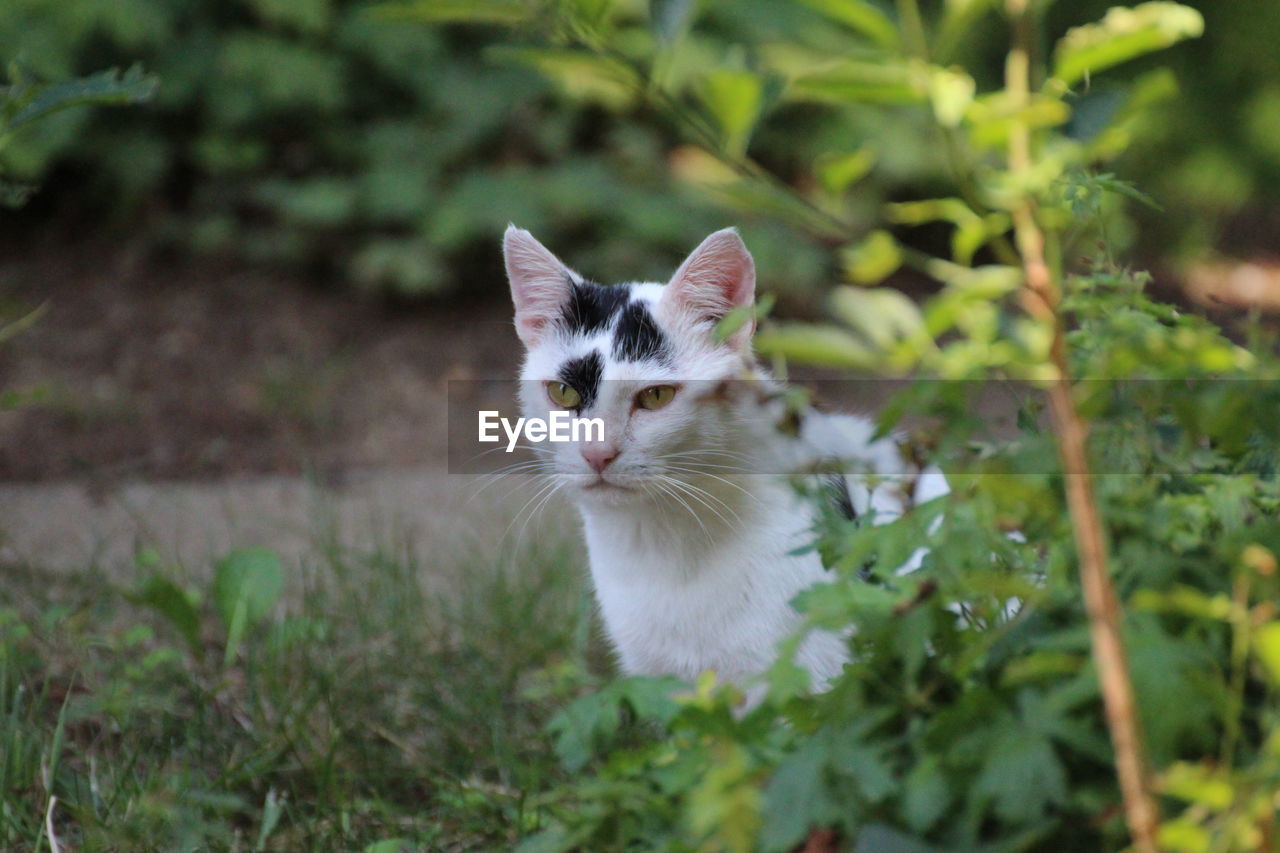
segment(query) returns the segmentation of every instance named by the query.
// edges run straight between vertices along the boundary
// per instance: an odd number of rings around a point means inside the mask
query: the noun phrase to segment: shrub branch
[[[1084,601],[1089,621],[1093,655],[1098,674],[1128,829],[1136,849],[1142,853],[1157,853],[1158,812],[1152,794],[1143,738],[1121,630],[1121,610],[1112,585],[1104,536],[1087,455],[1087,426],[1074,403],[1060,304],[1060,291],[1045,257],[1045,237],[1036,220],[1034,199],[1029,195],[1013,212],[1015,236],[1025,275],[1023,305],[1036,318],[1052,324],[1053,334],[1050,356],[1058,374],[1049,387],[1049,408],[1064,469],[1065,489],[1079,562]],[[1031,49],[1034,42],[1034,26],[1027,0],[1007,0],[1007,9],[1014,24],[1014,42],[1006,63],[1006,89],[1018,105],[1030,101]],[[1027,176],[1032,167],[1030,127],[1024,120],[1015,120],[1009,134],[1008,157],[1012,173]]]

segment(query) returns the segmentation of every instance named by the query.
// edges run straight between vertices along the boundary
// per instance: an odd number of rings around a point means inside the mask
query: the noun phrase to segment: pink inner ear
[[[527,231],[510,226],[504,236],[504,257],[514,305],[517,333],[526,346],[530,347],[537,343],[545,329],[560,314],[569,294],[572,273],[559,260]]]
[[[715,322],[737,307],[751,303],[754,297],[755,275],[753,259],[735,230],[726,229],[712,234],[689,256],[676,273],[669,285],[671,298],[680,309],[693,314],[700,320]]]

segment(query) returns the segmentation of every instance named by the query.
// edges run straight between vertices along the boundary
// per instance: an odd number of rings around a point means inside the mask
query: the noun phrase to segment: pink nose
[[[580,451],[583,458],[595,472],[600,473],[618,456],[618,449],[608,444],[599,443],[583,444]]]

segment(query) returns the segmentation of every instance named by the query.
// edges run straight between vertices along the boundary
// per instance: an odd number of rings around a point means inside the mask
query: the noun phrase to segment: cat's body
[[[512,228],[505,235],[505,253],[519,333],[527,348],[521,394],[525,417],[543,417],[560,408],[605,421],[604,441],[551,446],[547,463],[556,483],[571,495],[581,514],[597,600],[624,672],[692,678],[711,668],[722,678],[745,686],[774,662],[780,642],[796,632],[801,620],[789,603],[798,592],[828,577],[815,551],[802,549],[812,538],[814,504],[801,498],[783,476],[837,458],[879,478],[839,477],[836,496],[847,514],[882,522],[899,515],[912,497],[929,498],[946,491],[940,476],[913,480],[915,495],[902,495],[903,464],[892,442],[873,442],[871,426],[861,419],[806,413],[792,435],[777,428],[786,412],[772,380],[753,362],[750,323],[720,342],[711,333],[718,320],[754,298],[754,270],[749,253],[732,229],[713,234],[683,264],[669,284],[595,285],[565,267],[527,232]],[[796,658],[819,686],[838,674],[848,655],[844,640],[817,630],[804,638]]]

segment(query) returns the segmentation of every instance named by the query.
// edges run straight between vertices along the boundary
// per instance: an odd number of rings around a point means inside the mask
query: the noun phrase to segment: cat
[[[690,254],[667,283],[599,285],[570,270],[528,232],[511,225],[504,235],[504,259],[514,305],[516,331],[525,348],[520,387],[522,414],[543,419],[560,410],[605,421],[604,440],[539,446],[555,485],[569,494],[581,516],[594,592],[623,673],[695,679],[707,670],[759,697],[762,675],[776,659],[780,642],[798,631],[802,619],[790,603],[797,593],[830,577],[816,552],[803,547],[811,541],[816,509],[780,473],[813,470],[823,459],[855,460],[865,474],[834,474],[835,499],[846,515],[884,523],[902,514],[913,500],[927,500],[947,492],[945,480],[936,471],[909,478],[895,443],[875,440],[869,420],[805,412],[792,436],[777,426],[786,413],[777,384],[753,357],[751,320],[722,337],[715,330],[728,313],[754,304],[754,260],[734,228],[713,232]],[[816,629],[803,638],[795,657],[819,690],[840,673],[849,656],[843,637]]]

